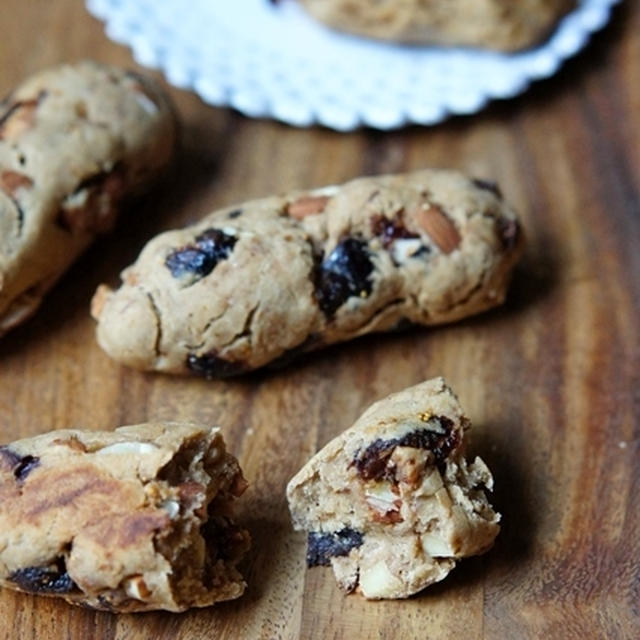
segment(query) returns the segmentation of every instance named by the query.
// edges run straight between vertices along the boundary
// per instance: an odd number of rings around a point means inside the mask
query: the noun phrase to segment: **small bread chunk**
[[[512,269],[522,250],[522,233],[516,216],[494,183],[469,178],[455,171],[422,170],[406,174],[359,178],[345,184],[257,200],[216,211],[194,225],[161,234],[146,244],[136,262],[122,273],[123,285],[115,291],[102,284],[93,299],[92,313],[98,322],[97,340],[109,356],[131,367],[175,373],[191,373],[211,378],[241,374],[276,361],[280,364],[308,351],[370,333],[396,329],[410,324],[435,325],[455,321],[503,303]]]
[[[24,321],[35,312],[45,294],[70,265],[98,236],[112,230],[124,199],[140,192],[164,170],[171,158],[176,136],[176,122],[169,99],[155,82],[132,72],[88,61],[63,65],[39,72],[27,79],[0,103],[0,335]]]
[[[332,565],[339,586],[347,592],[358,591],[368,599],[405,598],[446,577],[459,558],[483,553],[490,548],[499,531],[499,516],[488,503],[483,489],[492,489],[493,477],[485,464],[478,456],[470,465],[463,456],[464,431],[470,427],[456,397],[442,378],[436,378],[392,395],[372,405],[351,428],[330,442],[306,464],[287,486],[287,496],[295,530],[309,531],[307,565]]]
[[[240,597],[246,585],[235,566],[249,547],[249,534],[232,522],[231,503],[247,488],[237,460],[227,452],[219,429],[179,423],[149,423],[103,432],[68,430],[56,431],[0,447],[0,585],[33,594],[59,596],[72,603],[115,612],[129,612],[163,609],[175,612]]]

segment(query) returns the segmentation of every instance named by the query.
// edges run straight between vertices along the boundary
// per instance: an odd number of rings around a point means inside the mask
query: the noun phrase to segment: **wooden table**
[[[118,616],[71,607],[61,601],[1,591],[0,596],[0,637],[14,639],[346,638],[640,638],[640,467],[638,459],[640,408],[640,3],[633,1],[618,8],[608,29],[554,78],[536,86],[521,98],[494,105],[478,116],[453,119],[435,128],[341,134],[321,129],[299,130],[205,106],[192,94],[171,90],[185,124],[184,146],[176,175],[67,273],[32,321],[5,337],[0,344],[0,442],[66,427],[107,428],[154,419],[186,419],[221,425],[251,484],[239,514],[253,534],[254,546],[243,568],[250,587],[240,600],[179,615],[160,613]],[[497,180],[521,213],[529,242],[505,308],[445,328],[369,337],[313,355],[280,372],[216,382],[139,373],[114,364],[96,345],[88,303],[99,282],[113,283],[151,235],[195,219],[218,206],[274,192],[344,181],[356,175],[400,171],[426,166],[450,166]],[[489,554],[462,562],[447,580],[404,602],[369,602],[339,593],[330,570],[304,570],[305,538],[292,532],[283,491],[287,480],[316,450],[346,427],[375,399],[441,373],[457,391],[474,425],[471,453],[480,453],[495,472],[495,503],[503,515],[503,530]],[[27,74],[46,65],[86,57],[132,66],[129,51],[108,41],[79,0],[2,0],[0,31],[0,92],[5,92]]]

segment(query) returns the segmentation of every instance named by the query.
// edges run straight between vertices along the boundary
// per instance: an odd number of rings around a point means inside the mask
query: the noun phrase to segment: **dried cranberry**
[[[389,468],[387,464],[395,448],[401,446],[428,450],[432,452],[437,464],[441,464],[449,454],[459,443],[459,434],[453,430],[454,422],[445,416],[431,418],[429,422],[434,421],[444,433],[429,430],[425,428],[416,430],[407,434],[401,438],[386,440],[379,439],[370,444],[363,452],[358,452],[353,462],[360,476],[366,480],[394,479],[393,470]]]
[[[307,564],[309,567],[321,565],[329,565],[331,557],[348,555],[351,550],[363,544],[363,534],[350,528],[345,528],[340,531],[331,533],[311,532],[308,537],[308,547],[306,557]]]
[[[351,296],[366,297],[371,293],[372,283],[369,277],[373,269],[366,241],[354,238],[347,238],[341,242],[335,248],[323,262],[318,270],[316,286],[316,298],[321,309],[328,316],[332,316],[341,305]]]
[[[212,272],[219,261],[226,259],[230,255],[237,240],[235,236],[227,234],[221,230],[212,228],[205,231],[195,239],[195,245],[188,245],[172,252],[166,259],[165,264],[175,278],[179,278],[185,275],[195,276],[194,282]]]
[[[208,379],[230,377],[245,372],[246,368],[242,362],[225,360],[213,354],[205,354],[201,356],[197,356],[194,354],[190,354],[187,359],[187,367],[195,373]]]

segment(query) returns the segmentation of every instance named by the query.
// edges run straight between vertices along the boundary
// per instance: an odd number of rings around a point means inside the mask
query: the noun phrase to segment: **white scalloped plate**
[[[106,33],[111,39],[130,46],[138,63],[163,70],[170,83],[182,88],[195,90],[206,102],[216,106],[230,106],[251,117],[269,117],[300,127],[318,124],[344,132],[364,125],[380,129],[392,129],[408,124],[433,125],[453,114],[472,114],[483,108],[492,99],[513,97],[525,91],[532,81],[552,76],[564,61],[585,46],[591,34],[606,25],[612,8],[620,0],[582,0],[578,8],[564,18],[550,39],[540,47],[514,55],[460,48],[415,47],[381,43],[334,32],[311,20],[293,0],[283,0],[275,6],[267,0],[86,0],[89,11],[106,23]]]

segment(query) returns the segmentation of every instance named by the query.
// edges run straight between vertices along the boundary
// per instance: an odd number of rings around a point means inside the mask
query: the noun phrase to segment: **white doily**
[[[270,117],[302,128],[318,123],[344,132],[364,125],[380,129],[392,129],[411,123],[432,125],[453,114],[471,114],[481,109],[491,99],[513,97],[523,92],[532,81],[553,75],[564,60],[578,52],[587,42],[590,34],[607,24],[612,7],[620,0],[582,0],[578,8],[564,18],[550,39],[542,46],[522,53],[506,54],[459,48],[414,47],[383,43],[334,32],[310,19],[294,0],[283,0],[275,5],[264,0],[86,0],[89,11],[106,23],[106,33],[111,39],[130,46],[138,63],[163,70],[171,84],[196,91],[206,102],[216,106],[230,106],[251,117]]]

